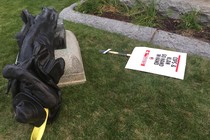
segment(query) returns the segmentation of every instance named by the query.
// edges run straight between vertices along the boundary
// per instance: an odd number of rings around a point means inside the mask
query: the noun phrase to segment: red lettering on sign
[[[141,66],[145,66],[146,63],[150,52],[150,50],[146,50],[145,54],[144,55],[143,59],[141,63]]]
[[[176,69],[176,72],[178,72],[179,65],[180,61],[181,55],[179,55],[178,58]]]

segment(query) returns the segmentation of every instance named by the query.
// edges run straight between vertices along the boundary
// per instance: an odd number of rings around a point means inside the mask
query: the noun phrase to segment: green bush
[[[131,13],[133,20],[134,18],[134,23],[145,26],[149,26],[153,27],[156,26],[157,12],[157,10],[155,8],[155,3],[154,1],[150,1],[152,2],[147,5],[143,4],[142,2],[138,2],[132,9],[132,15]]]
[[[182,15],[181,17],[181,21],[180,28],[185,29],[194,29],[199,30],[201,29],[201,25],[198,20],[198,18],[199,12],[195,11],[193,11]]]
[[[78,5],[76,9],[77,10],[83,13],[96,14],[98,14],[100,10],[101,6],[102,8],[103,3],[99,0],[93,0],[95,1],[92,0],[88,0],[83,3]]]

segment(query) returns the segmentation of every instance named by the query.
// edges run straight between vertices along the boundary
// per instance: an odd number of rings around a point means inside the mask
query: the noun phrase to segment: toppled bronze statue
[[[32,16],[27,10],[23,10],[21,16],[24,23],[22,30],[18,33],[16,37],[19,47],[19,51],[16,62],[15,64],[5,66],[3,70],[3,76],[9,80],[7,94],[11,88],[12,96],[12,102],[15,114],[15,119],[19,122],[32,124],[37,127],[41,126],[45,119],[46,115],[44,108],[49,108],[49,113],[48,122],[52,122],[56,116],[59,110],[61,102],[61,95],[59,87],[57,85],[60,79],[64,72],[65,63],[63,58],[55,59],[54,50],[59,48],[63,48],[65,44],[65,37],[59,35],[66,32],[63,27],[57,25],[58,18],[58,14],[54,9],[48,8],[43,8],[41,13],[36,16]]]

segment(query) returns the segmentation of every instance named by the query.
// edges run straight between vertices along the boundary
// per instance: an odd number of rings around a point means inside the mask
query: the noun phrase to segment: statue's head
[[[18,93],[15,97],[13,101],[13,106],[15,113],[15,118],[18,122],[25,123],[33,124],[33,125],[38,127],[42,125],[46,117],[46,113],[44,109],[41,104],[37,101],[36,102],[36,98],[31,95],[27,93],[21,92],[22,93]]]
[[[50,24],[46,26],[48,27],[44,27],[49,29],[50,28],[51,28],[55,29],[57,25],[58,15],[58,14],[54,8],[43,7],[42,10],[42,12],[38,15],[36,16],[34,22],[37,23],[37,22],[43,24],[43,23],[46,24]]]
[[[53,8],[48,8],[44,7],[43,6],[41,15],[47,19],[47,20],[52,21],[56,21],[56,25],[57,23],[58,15],[55,9]]]

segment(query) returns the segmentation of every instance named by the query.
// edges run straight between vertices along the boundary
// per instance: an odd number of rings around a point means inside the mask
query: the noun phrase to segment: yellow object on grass
[[[46,108],[44,108],[46,113],[46,117],[44,123],[39,127],[34,127],[34,128],[31,135],[31,139],[29,140],[41,140],[42,137],[44,133],[47,121],[48,117],[49,110]]]

